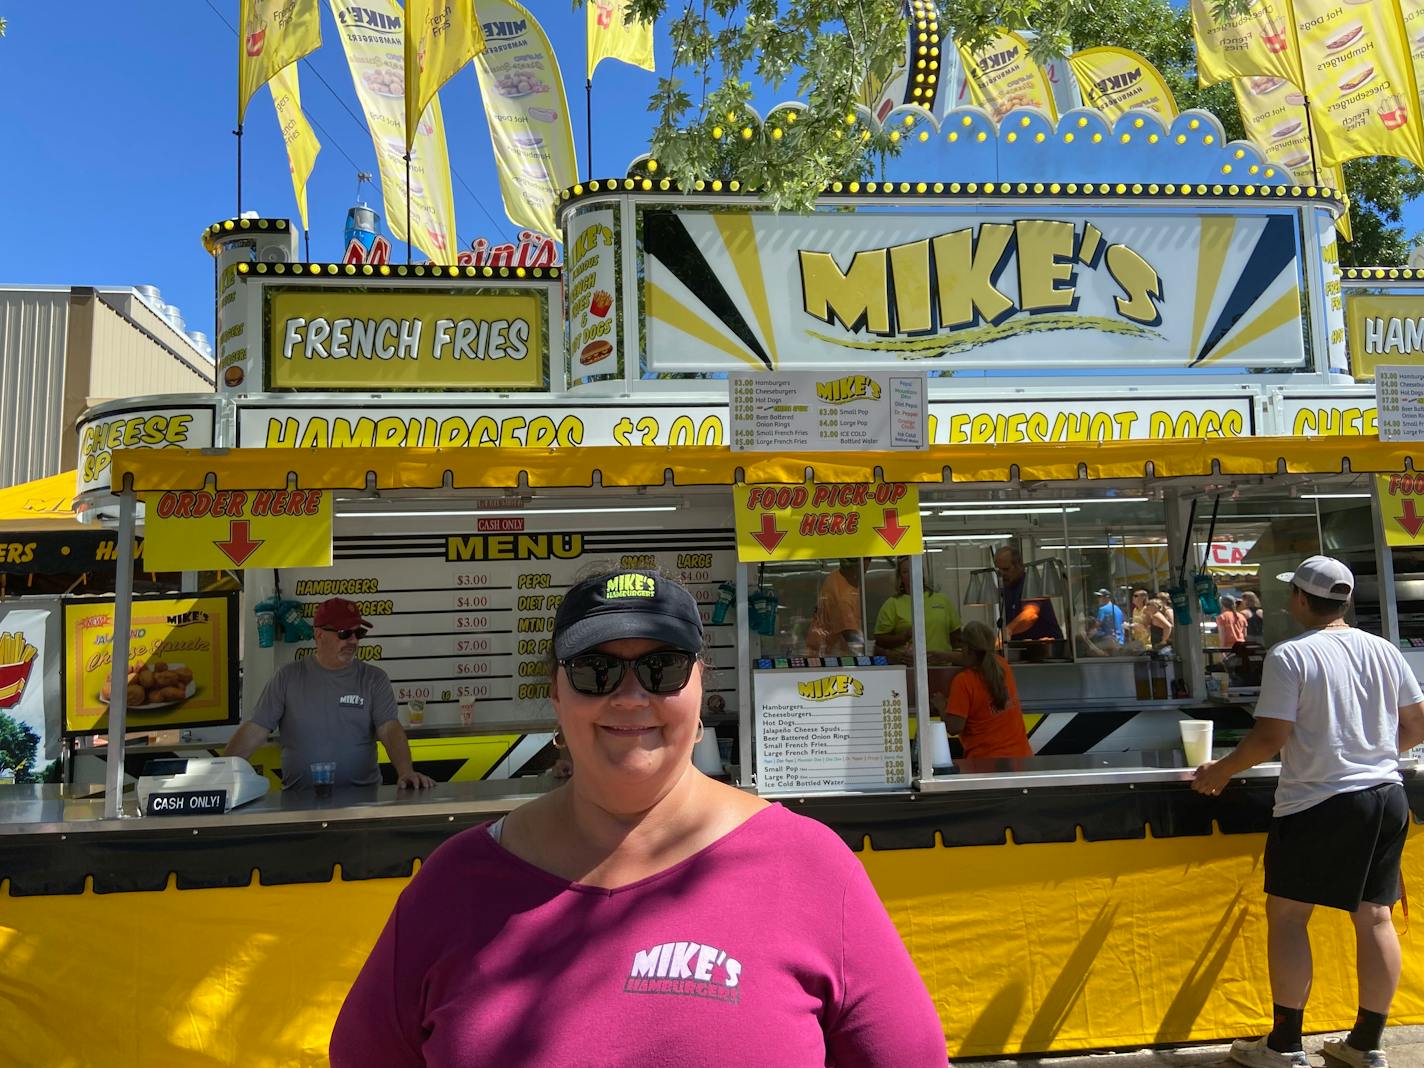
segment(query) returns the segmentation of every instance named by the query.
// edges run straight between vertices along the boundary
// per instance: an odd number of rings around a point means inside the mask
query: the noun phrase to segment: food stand
[[[222,817],[135,818],[113,758],[102,801],[34,791],[0,799],[0,877],[8,882],[6,946],[29,988],[27,1033],[41,1061],[123,1037],[134,1059],[200,1051],[218,1060],[315,1064],[343,994],[412,867],[441,841],[548,788],[547,635],[559,594],[592,565],[663,566],[689,583],[707,615],[713,667],[705,721],[726,744],[725,774],[833,827],[861,857],[936,999],[952,1056],[1202,1040],[1259,1031],[1268,1002],[1259,860],[1276,772],[1258,767],[1216,800],[1193,794],[1175,737],[1183,715],[1212,717],[1222,735],[1249,725],[1249,684],[1211,690],[1201,628],[1183,625],[1170,648],[1089,650],[1077,623],[1093,589],[1178,584],[1194,546],[1253,542],[1242,558],[1270,575],[1311,552],[1337,549],[1374,580],[1373,621],[1400,637],[1393,560],[1374,477],[1409,471],[1414,449],[1368,436],[1293,436],[1290,412],[1351,391],[1332,227],[1341,201],[1331,190],[1293,188],[1249,145],[1225,144],[1212,117],[1190,112],[1166,128],[1153,116],[1011,114],[998,129],[977,109],[961,109],[934,130],[960,181],[894,180],[832,187],[812,219],[773,215],[735,186],[677,190],[646,167],[568,192],[563,269],[303,264],[284,220],[228,220],[206,235],[217,260],[219,394],[97,409],[81,425],[91,474],[79,507],[118,520],[120,548],[133,542],[141,503],[149,550],[162,522],[222,514],[221,533],[189,540],[244,559],[241,708],[304,642],[261,643],[255,604],[291,597],[303,616],[328,595],[352,596],[367,616],[415,742],[462,745],[461,768],[424,796],[378,786],[325,799],[275,791]],[[994,623],[1000,592],[984,580],[997,547],[1014,542],[1065,629],[1061,642],[1015,653],[1035,757],[938,769],[907,745],[911,718],[923,739],[937,683],[922,654],[906,665],[806,654],[803,630],[826,566],[784,553],[781,533],[828,534],[860,486],[857,548],[865,618],[891,590],[889,558],[913,543],[914,646],[924,649],[924,574],[970,617]],[[928,374],[925,448],[770,453],[737,449],[728,373],[817,372],[836,407],[858,383],[909,365]],[[318,493],[330,562],[264,566],[257,555],[289,540],[260,533],[248,506]],[[1354,1017],[1348,922],[1334,916],[1319,925],[1312,1025],[1342,1027]],[[846,712],[847,749],[828,759],[820,708],[852,692],[869,704]],[[1407,964],[1393,1020],[1424,1021],[1424,979]],[[83,984],[112,991],[76,1029],[57,993]],[[133,601],[119,591],[111,665],[122,679]],[[108,753],[124,753],[123,701],[113,688]],[[1269,623],[1280,597],[1260,583]],[[1406,878],[1424,870],[1412,838]]]

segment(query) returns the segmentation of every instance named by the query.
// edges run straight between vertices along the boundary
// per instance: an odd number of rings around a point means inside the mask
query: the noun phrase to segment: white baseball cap
[[[1291,583],[1305,592],[1323,598],[1341,601],[1348,601],[1353,592],[1355,582],[1353,574],[1345,564],[1333,558],[1317,555],[1302,561],[1293,572],[1283,573],[1277,576],[1280,580]]]

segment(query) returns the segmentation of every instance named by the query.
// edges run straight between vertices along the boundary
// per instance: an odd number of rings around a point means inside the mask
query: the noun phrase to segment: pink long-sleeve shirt
[[[579,1066],[585,1068],[671,1064],[787,1068],[879,1066],[883,1068],[941,1068],[948,1063],[944,1033],[926,989],[859,862],[831,830],[774,804],[690,858],[658,874],[613,890],[568,882],[518,859],[495,842],[483,827],[458,834],[435,851],[404,892],[339,1014],[330,1045],[331,1065]]]

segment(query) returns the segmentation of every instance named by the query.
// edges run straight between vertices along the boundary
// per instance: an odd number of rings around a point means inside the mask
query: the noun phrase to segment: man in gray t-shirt
[[[433,788],[435,780],[414,770],[408,740],[398,720],[396,705],[389,678],[383,670],[355,658],[359,642],[370,627],[352,601],[334,598],[319,604],[314,619],[316,655],[281,667],[264,689],[250,718],[241,724],[224,750],[224,755],[247,757],[267,740],[270,731],[280,730],[283,788],[311,785],[309,767],[313,762],[335,761],[335,785],[378,785],[381,781],[377,765],[376,741],[383,743],[396,770],[398,787]]]

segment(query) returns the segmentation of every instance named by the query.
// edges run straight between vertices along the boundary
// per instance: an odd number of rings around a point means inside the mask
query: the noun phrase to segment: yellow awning
[[[79,525],[72,507],[76,486],[76,472],[70,471],[0,490],[0,532],[41,531],[74,527]]]
[[[222,489],[257,489],[292,484],[301,488],[327,490],[477,488],[562,488],[731,485],[737,483],[863,482],[879,480],[921,483],[1000,483],[1010,481],[1060,481],[1225,475],[1326,474],[1402,471],[1420,451],[1415,445],[1380,442],[1376,437],[1260,437],[1076,443],[936,446],[923,452],[807,453],[792,457],[733,451],[724,446],[428,449],[411,448],[320,449],[120,450],[113,453],[113,481],[118,487],[131,477],[135,490],[198,489],[209,483]]]

